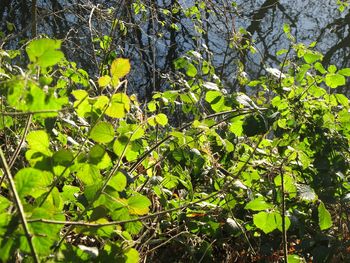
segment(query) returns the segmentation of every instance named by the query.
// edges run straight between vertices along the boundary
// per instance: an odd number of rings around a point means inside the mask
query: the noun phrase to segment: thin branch
[[[31,123],[32,121],[32,115],[31,113],[28,117],[25,128],[24,127],[23,136],[22,134],[21,139],[13,155],[10,160],[9,164],[9,168],[11,169],[16,160],[21,149],[27,134]],[[1,182],[0,184],[1,186]]]
[[[16,188],[11,172],[3,152],[1,146],[0,148],[0,157],[2,162],[4,173],[7,177],[11,191],[12,192],[14,197],[14,201],[19,213],[22,223],[25,234],[30,248],[33,259],[35,263],[39,262],[39,259],[34,246],[32,238],[33,238],[32,234],[30,232],[27,221],[26,221],[24,209],[17,191]]]

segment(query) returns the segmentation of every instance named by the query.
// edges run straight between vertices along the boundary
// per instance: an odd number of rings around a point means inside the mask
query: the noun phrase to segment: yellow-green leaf
[[[168,123],[168,119],[166,115],[162,113],[159,114],[155,116],[155,121],[162,126],[164,126]]]
[[[102,143],[107,143],[113,140],[115,134],[113,126],[110,123],[106,122],[99,122],[93,127],[90,134],[90,138],[97,142]]]
[[[116,78],[122,78],[127,75],[130,71],[131,67],[129,60],[130,59],[118,58],[113,61],[111,66],[110,73],[113,79]]]
[[[143,215],[147,214],[149,211],[149,207],[151,204],[150,200],[146,197],[141,195],[137,195],[130,197],[128,200],[128,207],[130,214]]]
[[[103,76],[98,79],[98,83],[100,87],[105,87],[110,84],[111,80],[111,77],[107,75]]]

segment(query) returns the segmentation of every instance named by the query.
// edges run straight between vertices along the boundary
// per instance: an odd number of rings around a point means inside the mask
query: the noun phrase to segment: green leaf
[[[109,85],[111,81],[111,77],[107,75],[103,76],[102,76],[98,79],[98,83],[100,87],[105,87]]]
[[[110,75],[111,73],[112,78],[116,78],[119,79],[124,77],[130,72],[131,66],[129,60],[130,59],[118,58],[112,62],[110,70]]]
[[[59,235],[60,231],[63,227],[62,225],[54,225],[47,227],[46,223],[38,222],[29,223],[29,227],[30,231],[33,235],[33,242],[38,254],[43,255],[49,255],[51,252],[51,248],[55,242],[59,239]],[[50,206],[40,207],[34,209],[30,214],[30,219],[39,219],[58,220],[60,221],[65,220],[65,216],[58,210]]]
[[[162,126],[164,126],[168,123],[168,119],[166,115],[162,113],[159,114],[155,116],[155,121]]]
[[[186,75],[190,77],[195,77],[197,74],[197,70],[195,66],[191,63],[189,63],[187,64]]]
[[[102,177],[98,168],[94,165],[86,163],[79,163],[72,167],[72,170],[76,172],[76,176],[86,185],[92,185],[99,181],[101,181]]]
[[[52,183],[53,179],[53,175],[49,172],[43,171],[33,168],[23,168],[19,170],[15,176],[15,182],[18,194],[22,198],[29,195],[35,198],[39,197],[42,193],[46,192],[48,186]]]
[[[106,122],[99,122],[93,127],[90,133],[90,138],[97,142],[102,143],[107,143],[111,142],[114,138],[115,134],[113,126],[110,123]]]
[[[345,68],[340,70],[336,73],[343,75],[344,76],[350,77],[350,68]]]
[[[331,88],[337,88],[338,86],[342,86],[346,84],[346,80],[344,76],[339,74],[336,74],[330,73],[326,75],[325,80],[326,85],[330,87]]]
[[[337,67],[334,65],[330,65],[327,69],[329,73],[335,73],[337,71]]]
[[[154,101],[150,101],[147,105],[148,110],[151,112],[152,112],[156,111],[157,107],[155,102]]]
[[[231,132],[235,134],[237,137],[242,136],[243,132],[243,126],[242,128],[244,121],[244,116],[238,116],[236,117],[231,119],[231,121],[230,128],[229,128]]]
[[[326,208],[323,202],[320,202],[319,207],[318,205],[318,210],[319,226],[321,230],[324,230],[329,228],[332,227],[332,220],[331,215],[327,209]]]
[[[327,72],[323,66],[320,62],[318,62],[314,64],[314,68],[322,74],[325,74]]]
[[[122,157],[123,152],[125,152],[128,146],[128,140],[124,138],[119,138],[115,140],[113,146],[113,151],[116,155],[120,157],[121,155]]]
[[[210,103],[212,109],[216,112],[218,112],[230,109],[231,108],[226,107],[225,104],[225,99],[223,95],[220,91],[216,91],[210,90],[206,92],[205,100],[209,103]]]
[[[148,213],[149,211],[149,207],[151,204],[150,200],[146,197],[141,195],[137,195],[130,197],[128,200],[128,207],[130,214],[140,215],[144,215]]]
[[[1,195],[0,196],[0,213],[6,212],[4,211],[10,206],[11,202],[6,198]]]
[[[254,214],[253,217],[253,221],[256,227],[257,227],[262,230],[265,234],[267,234],[275,230],[277,227],[275,216],[275,213],[271,212],[259,212],[258,214]]]
[[[259,211],[273,208],[273,205],[269,203],[268,203],[261,197],[259,198],[257,198],[249,202],[245,207],[245,209],[249,209],[255,211]]]
[[[110,157],[103,146],[96,144],[91,148],[88,156],[89,158],[89,162],[97,166],[98,169],[105,169],[110,167],[111,165],[112,167],[112,162]]]
[[[288,256],[288,263],[302,263],[306,262],[305,259],[297,255],[293,254],[289,255]]]
[[[155,116],[152,116],[148,118],[147,121],[148,124],[153,127],[157,125],[156,121],[155,120]]]
[[[121,118],[125,117],[125,114],[130,111],[130,100],[128,96],[126,94],[122,93],[117,93],[112,96],[112,102],[110,106],[107,109],[105,113],[107,115],[113,118]]]
[[[112,187],[117,191],[120,192],[124,190],[127,185],[127,179],[125,175],[120,171],[118,171],[111,179],[109,183],[107,184]]]
[[[139,254],[137,250],[133,248],[130,248],[124,252],[124,256],[126,257],[125,263],[138,263],[140,259]]]
[[[311,64],[317,61],[322,59],[323,56],[320,54],[319,53],[310,51],[305,54],[303,58],[304,58],[304,59],[307,63]]]
[[[44,68],[48,67],[53,66],[58,63],[58,62],[64,58],[64,54],[60,51],[59,50],[61,46],[61,41],[57,40],[47,39],[46,38],[34,40],[26,47],[26,51],[31,62],[35,63],[39,66]]]
[[[341,94],[331,94],[334,95],[336,99],[342,106],[347,107],[349,106],[349,101],[347,97],[345,95]]]
[[[62,190],[62,194],[61,195],[64,202],[73,201],[73,203],[76,199],[76,195],[80,192],[80,188],[75,186],[68,185],[64,185]]]
[[[280,229],[281,233],[283,229],[282,224],[282,217],[280,213],[276,213],[275,211],[275,217],[276,225],[279,231]],[[290,217],[285,216],[285,227],[286,231],[288,230],[291,224],[291,222],[289,218]]]
[[[74,108],[77,108],[77,110],[76,110],[79,117],[85,117],[85,114],[90,112],[91,111],[91,107],[89,103],[88,97],[88,93],[84,90],[75,90],[71,93],[76,99],[76,101],[74,103]]]
[[[144,135],[144,129],[140,126],[136,124],[128,124],[124,121],[120,121],[117,131],[119,134],[119,136],[127,137],[130,141],[134,141],[143,137]]]
[[[288,174],[284,174],[284,188],[285,192],[290,194],[291,195],[295,195],[297,191],[294,178],[290,175]],[[281,186],[281,175],[278,175],[274,178],[274,182],[276,186]]]
[[[73,161],[74,157],[72,153],[68,150],[62,149],[54,153],[52,157],[55,165],[61,165],[66,167],[70,166],[72,161]]]
[[[29,148],[34,151],[42,153],[47,156],[51,156],[53,154],[52,153],[49,149],[49,147],[50,143],[48,134],[44,131],[42,130],[39,130],[35,131],[29,132],[26,138],[28,143]]]

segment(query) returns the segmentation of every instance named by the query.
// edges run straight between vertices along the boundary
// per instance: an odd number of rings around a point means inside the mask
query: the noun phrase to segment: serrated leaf
[[[231,108],[226,107],[225,104],[225,99],[223,95],[220,91],[216,91],[210,90],[206,93],[205,100],[209,103],[210,103],[212,109],[216,112],[225,111],[223,110],[228,110]]]
[[[42,38],[44,39],[39,39],[31,41],[29,44],[26,48],[26,51],[31,62],[35,63],[39,66],[44,68],[48,67],[53,66],[58,63],[58,62],[64,58],[64,53],[59,50],[61,46],[61,41],[59,40],[48,39]]]
[[[112,78],[116,78],[119,79],[124,77],[130,72],[131,66],[129,60],[130,59],[118,58],[112,62],[110,70],[110,75],[111,73]]]
[[[98,79],[98,83],[100,87],[105,87],[109,85],[111,81],[111,77],[107,75],[103,76],[102,76]]]
[[[110,106],[107,109],[105,113],[107,115],[114,118],[121,118],[125,117],[125,114],[130,111],[130,100],[128,96],[126,94],[122,93],[117,93],[112,96],[112,102]]]
[[[54,243],[59,239],[59,233],[63,226],[61,225],[55,225],[48,227],[45,223],[41,222],[33,222],[29,224],[30,231],[33,235],[33,242],[38,254],[43,255],[49,255],[51,252],[51,248]],[[31,211],[29,219],[41,219],[56,220],[60,221],[65,220],[65,216],[60,211],[55,209],[56,208],[49,206],[44,207],[38,207]]]
[[[78,163],[74,168],[75,173],[76,171],[76,176],[86,185],[92,185],[99,181],[101,181],[102,177],[98,168],[94,165],[86,163]]]
[[[297,189],[295,185],[295,181],[293,177],[292,176],[288,174],[284,174],[284,188],[285,192],[289,193],[291,195],[295,195],[297,191]],[[281,186],[281,175],[277,175],[274,179],[274,182],[276,186]]]
[[[243,126],[242,128],[244,121],[244,116],[239,116],[232,119],[231,118],[230,131],[231,132],[237,136],[242,136],[243,132]]]
[[[89,155],[89,162],[97,166],[98,169],[105,169],[110,167],[111,165],[112,167],[112,162],[110,157],[103,146],[96,144],[91,148],[88,157]]]
[[[127,137],[130,141],[134,141],[143,137],[144,135],[144,129],[140,126],[136,124],[128,124],[124,121],[120,121],[117,131],[119,134],[119,136]]]
[[[168,119],[166,115],[162,113],[158,114],[155,117],[155,121],[162,126],[164,126],[168,123]]]
[[[127,179],[125,175],[120,171],[118,171],[111,179],[108,185],[114,188],[116,191],[120,192],[124,190],[127,185]]]
[[[49,149],[49,147],[50,143],[48,134],[44,131],[42,130],[39,130],[35,131],[29,132],[26,138],[28,143],[28,145],[31,150],[39,152],[51,157],[52,153]]]
[[[49,172],[43,171],[33,168],[23,168],[19,170],[15,176],[15,182],[17,189],[18,195],[22,198],[29,195],[35,198],[39,197],[42,193],[46,192],[48,186],[52,183],[53,179],[53,175]]]
[[[128,146],[128,141],[127,139],[119,138],[115,140],[113,146],[113,151],[116,155],[120,157],[121,155],[122,157],[123,152],[127,150],[126,149]]]
[[[108,143],[112,141],[114,139],[115,133],[113,126],[110,123],[106,122],[99,122],[93,127],[90,133],[90,138],[97,142],[102,143]]]
[[[331,215],[327,209],[326,208],[323,202],[320,202],[319,207],[318,205],[318,210],[319,226],[321,230],[324,230],[329,228],[333,226]]]
[[[1,195],[0,196],[0,213],[6,212],[4,211],[10,206],[11,202],[12,201],[10,201],[6,198]],[[0,223],[0,227],[1,229],[1,225]]]
[[[137,195],[130,197],[128,200],[128,207],[130,214],[140,215],[144,215],[148,213],[149,211],[149,207],[151,204],[150,200],[146,197],[141,195]]]

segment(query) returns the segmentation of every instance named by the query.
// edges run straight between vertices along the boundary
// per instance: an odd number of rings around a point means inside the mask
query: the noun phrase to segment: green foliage
[[[310,252],[314,257],[320,256],[316,236],[334,235],[334,240],[327,237],[329,243],[340,239],[342,235],[335,226],[346,214],[337,214],[337,204],[346,202],[350,189],[348,181],[350,125],[349,101],[345,95],[338,93],[336,88],[345,85],[350,72],[347,68],[338,70],[334,65],[325,69],[322,65],[322,55],[301,44],[292,43],[292,50],[280,52],[285,58],[279,69],[267,68],[268,74],[250,82],[250,86],[259,91],[255,98],[242,93],[228,93],[217,78],[211,64],[194,51],[175,61],[175,68],[181,71],[185,88],[154,93],[153,98],[145,105],[137,101],[136,96],[119,89],[127,85],[125,78],[132,68],[128,59],[117,58],[112,61],[109,72],[94,81],[102,88],[96,90],[86,72],[65,59],[60,49],[60,41],[43,38],[30,42],[26,49],[29,60],[29,68],[17,70],[7,64],[12,60],[1,59],[0,91],[3,98],[0,129],[10,144],[3,148],[6,158],[2,161],[0,205],[0,260],[15,261],[18,253],[27,261],[37,257],[42,261],[116,262],[138,262],[143,256],[138,246],[146,237],[150,239],[150,249],[158,249],[157,241],[168,240],[163,250],[170,253],[174,248],[183,249],[188,257],[198,261],[204,255],[210,259],[215,251],[212,240],[217,240],[218,245],[234,238],[249,245],[251,239],[262,239],[291,234],[302,240],[313,239],[295,254],[288,255],[289,262],[301,262]],[[200,19],[200,6],[186,10],[186,16]],[[174,120],[180,113],[190,117],[178,127]],[[199,244],[190,251],[187,244],[194,239]],[[135,12],[143,12],[142,4],[134,3]],[[12,154],[20,140],[19,154]],[[284,31],[290,35],[290,29],[285,25]],[[19,199],[19,205],[13,197],[15,192]],[[172,239],[168,233],[178,233]],[[13,183],[8,173],[13,173]],[[296,55],[299,59],[291,60]]]

